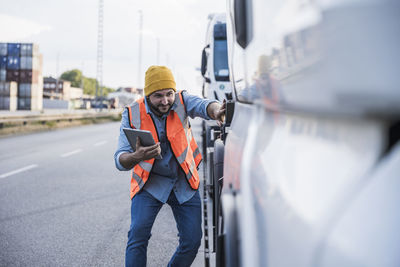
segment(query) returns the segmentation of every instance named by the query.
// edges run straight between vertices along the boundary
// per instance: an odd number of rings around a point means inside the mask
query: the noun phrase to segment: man
[[[168,266],[190,266],[195,258],[201,242],[202,233],[201,226],[201,204],[198,190],[199,184],[199,175],[196,169],[201,161],[201,155],[192,134],[188,116],[223,121],[225,110],[225,104],[221,104],[190,95],[185,91],[177,92],[174,78],[170,70],[164,66],[152,66],[146,71],[145,80],[144,97],[125,109],[122,115],[118,148],[114,156],[116,165],[119,170],[125,171],[133,168],[130,193],[131,199],[131,223],[126,250],[126,266],[146,266],[148,241],[151,235],[151,228],[159,211],[164,203],[169,204],[172,209],[179,233],[179,245],[169,262]],[[131,148],[123,132],[122,128],[133,128],[151,131],[156,144],[144,148],[137,139],[135,153]],[[162,159],[155,159],[158,155],[162,155]]]

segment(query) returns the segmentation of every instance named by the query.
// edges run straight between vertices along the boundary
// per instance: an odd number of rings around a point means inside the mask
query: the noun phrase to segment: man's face
[[[175,93],[173,89],[162,89],[164,90],[160,90],[153,93],[149,96],[150,104],[153,109],[161,115],[167,113],[171,107],[174,102],[175,98]]]

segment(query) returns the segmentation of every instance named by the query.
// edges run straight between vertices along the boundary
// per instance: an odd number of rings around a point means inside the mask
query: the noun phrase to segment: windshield
[[[227,43],[226,39],[224,40],[215,40],[214,43],[214,74],[216,81],[229,81],[228,59],[227,48]]]

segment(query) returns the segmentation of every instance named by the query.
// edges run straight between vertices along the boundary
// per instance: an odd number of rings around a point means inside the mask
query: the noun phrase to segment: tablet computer
[[[140,138],[141,145],[144,146],[150,146],[155,144],[155,143],[154,139],[150,131],[144,130],[135,129],[127,128],[123,128],[123,130],[134,152],[136,149],[136,142],[137,138]],[[154,157],[157,159],[162,159],[161,155],[156,156],[158,157]]]

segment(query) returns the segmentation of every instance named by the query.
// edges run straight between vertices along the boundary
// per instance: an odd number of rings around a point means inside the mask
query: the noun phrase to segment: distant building
[[[66,101],[77,99],[82,99],[83,97],[83,89],[74,87],[71,86],[71,82],[58,79],[51,77],[44,77],[43,82],[43,97],[46,98],[51,99],[55,99],[68,100]]]
[[[115,92],[125,92],[134,94],[138,95],[142,95],[143,94],[143,90],[142,88],[128,87],[122,87],[118,88]]]
[[[70,83],[69,81],[65,81],[51,77],[44,77],[43,80],[43,96],[44,98],[53,99],[62,99],[63,91],[64,93],[64,88],[69,87],[70,87]]]
[[[141,88],[127,87],[120,87],[114,92],[108,94],[107,98],[110,102],[112,108],[121,108],[126,106],[130,104],[134,101],[138,99],[143,96],[143,89]]]

